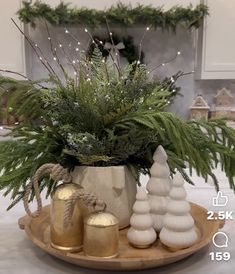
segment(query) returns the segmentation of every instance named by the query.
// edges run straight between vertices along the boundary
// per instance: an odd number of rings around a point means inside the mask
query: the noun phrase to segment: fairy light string
[[[82,46],[78,38],[70,32],[66,27],[64,30],[65,34],[72,38],[76,43],[75,47],[72,47],[71,41],[68,46],[69,50],[74,49],[74,56],[67,52],[66,47],[58,40],[58,48],[64,55],[67,60],[69,65],[71,65],[73,69],[73,73],[78,84],[78,77],[81,66],[85,67],[87,72],[85,73],[87,81],[91,81],[91,76],[92,70],[96,70],[95,66],[92,61],[88,61],[86,55],[81,53],[87,50],[81,50]],[[47,60],[38,44],[33,42],[33,40],[23,32],[14,20],[15,19],[11,19],[14,24],[20,32],[25,38],[34,51],[36,55],[45,68],[46,68],[50,75],[54,75],[58,79],[61,84],[61,80],[50,63]],[[62,71],[67,82],[68,74],[59,57],[57,53],[57,48],[53,42],[50,32],[49,28],[46,22],[45,23],[46,29],[53,59]],[[133,79],[134,79],[136,74],[137,68],[141,63],[141,56],[144,40],[146,38],[146,34],[150,31],[152,26],[151,25],[146,27],[140,40],[138,48],[138,58],[136,61],[135,71]],[[154,67],[150,70],[145,72],[149,75],[151,74],[159,68],[164,67],[168,64],[175,61],[177,57],[181,55],[181,51],[177,51],[177,53],[171,58]],[[119,78],[122,79],[122,68],[117,57],[117,63],[113,57],[110,50],[108,50],[114,65],[117,69]],[[86,26],[83,31],[89,36],[90,40],[89,44],[93,42],[98,49],[98,43],[104,47],[103,41],[96,41]],[[193,71],[185,73],[181,72],[171,77],[170,76],[170,81],[173,85],[177,79],[183,76],[194,73]],[[108,33],[112,46],[115,47],[113,39],[113,34],[110,28],[107,18],[106,19],[106,25]],[[107,77],[107,81],[110,85],[109,73],[105,59],[101,61],[104,64]],[[24,77],[25,79],[28,77]]]
[[[67,74],[64,67],[63,66],[61,62],[59,57],[58,57],[56,48],[54,46],[51,38],[51,34],[47,23],[48,22],[44,21],[46,29],[48,36],[50,44],[51,53],[53,54],[53,58],[57,63],[62,71],[66,82],[67,82]],[[59,45],[61,45],[60,43]]]

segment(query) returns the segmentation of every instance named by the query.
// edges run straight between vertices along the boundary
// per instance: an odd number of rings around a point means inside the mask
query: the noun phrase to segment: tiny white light
[[[81,44],[78,40],[77,44],[80,45]]]
[[[176,92],[175,88],[174,90],[173,88],[172,92]]]
[[[67,34],[70,32],[66,29],[65,32]]]
[[[148,27],[147,26],[146,31],[149,31],[151,29]]]
[[[78,72],[74,71],[74,75],[77,75],[77,73]]]
[[[193,70],[190,72],[194,73],[196,71]]]
[[[93,41],[92,39],[92,43],[95,43],[94,39]]]
[[[73,60],[72,63],[75,64],[76,62],[77,61]]]
[[[51,37],[48,37],[48,40],[51,40]]]
[[[160,64],[163,66],[165,66],[165,63]]]
[[[108,33],[111,35],[109,36],[112,36],[112,32]]]
[[[37,43],[36,45],[35,43],[35,47],[38,47]]]
[[[59,44],[59,47],[62,48],[62,44]]]
[[[102,59],[102,63],[105,63],[105,61],[106,60]]]
[[[165,89],[161,88],[161,92],[162,91]]]
[[[103,42],[101,41],[98,42],[101,44],[103,44]]]
[[[77,51],[79,51],[79,48],[74,49]]]
[[[140,61],[138,59],[137,64],[140,64]]]
[[[89,32],[88,31],[85,27],[85,32]]]
[[[39,59],[42,60],[42,57],[40,55]]]
[[[115,55],[118,56],[118,53],[116,51]]]
[[[53,57],[53,60],[56,61],[58,59],[55,57]]]
[[[167,101],[168,105],[170,102],[171,101]]]
[[[91,79],[89,78],[87,78],[87,81],[91,81]]]
[[[150,74],[150,71],[147,71],[147,74]]]

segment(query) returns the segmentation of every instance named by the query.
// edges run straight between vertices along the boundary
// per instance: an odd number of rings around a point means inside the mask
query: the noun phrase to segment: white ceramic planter
[[[105,202],[107,206],[107,210],[115,215],[119,220],[119,229],[124,228],[129,225],[130,219],[132,213],[132,209],[135,199],[137,188],[137,184],[134,178],[131,173],[126,166],[97,167],[81,166],[77,166],[72,173],[73,178],[73,182],[81,185],[87,192],[95,194],[99,198]]]

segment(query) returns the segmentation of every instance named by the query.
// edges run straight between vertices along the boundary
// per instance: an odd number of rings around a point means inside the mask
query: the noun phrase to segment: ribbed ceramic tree
[[[136,198],[136,202],[134,203],[133,210],[133,215],[131,216],[130,223],[131,227],[128,231],[127,236],[129,243],[138,248],[148,248],[156,239],[156,233],[153,227],[153,221],[150,214],[150,207],[147,194],[145,189],[143,188],[139,188],[137,192]]]
[[[169,202],[167,206],[167,212],[164,218],[163,223],[163,227],[160,233],[160,239],[163,244],[173,249],[180,249],[189,247],[193,245],[197,241],[198,237],[194,223],[194,221],[190,213],[190,204],[186,200],[186,192],[184,188],[184,181],[182,175],[177,172],[173,179],[173,185],[169,194],[170,198]]]
[[[163,226],[163,218],[166,213],[166,208],[169,198],[168,197],[171,185],[170,171],[169,167],[167,163],[167,154],[162,146],[158,146],[153,156],[154,163],[151,168],[150,171],[151,176],[147,184],[148,195],[150,204],[150,212],[153,220],[154,226],[153,224],[154,229],[159,233]]]

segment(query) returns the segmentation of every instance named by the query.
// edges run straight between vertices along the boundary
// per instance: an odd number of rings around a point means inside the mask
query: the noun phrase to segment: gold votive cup
[[[84,223],[84,236],[83,251],[86,256],[95,257],[109,258],[113,258],[118,256],[119,239],[119,228],[118,220],[113,214],[106,212],[97,212],[91,214],[85,218]]]
[[[88,214],[88,210],[82,201],[77,201],[75,205],[71,219],[69,223],[65,227],[64,220],[64,215],[66,206],[66,202],[77,190],[82,189],[77,184],[67,183],[59,186],[52,195],[51,208],[50,214],[51,222],[50,230],[51,242],[52,247],[63,251],[70,252],[76,252],[82,250],[84,231],[84,225],[83,221],[85,216]]]

